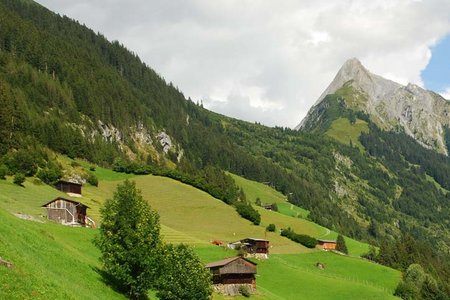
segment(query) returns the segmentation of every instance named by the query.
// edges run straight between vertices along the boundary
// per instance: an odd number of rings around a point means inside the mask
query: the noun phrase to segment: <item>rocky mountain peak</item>
[[[321,117],[319,112],[322,102],[327,95],[336,93],[346,87],[344,101],[348,109],[365,112],[375,124],[386,130],[391,130],[399,128],[403,128],[406,133],[414,138],[425,147],[435,149],[442,153],[449,153],[445,145],[444,128],[450,126],[450,120],[448,116],[450,109],[450,102],[412,83],[405,86],[372,73],[364,67],[356,57],[346,61],[340,69],[333,80],[310,110],[308,114],[295,129],[300,130],[308,127],[317,119]]]

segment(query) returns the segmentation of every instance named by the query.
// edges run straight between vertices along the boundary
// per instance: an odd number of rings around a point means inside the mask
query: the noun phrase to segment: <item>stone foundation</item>
[[[239,288],[244,285],[253,295],[256,291],[256,288],[251,284],[214,284],[213,286],[213,290],[221,294],[226,295],[233,296],[240,295]]]

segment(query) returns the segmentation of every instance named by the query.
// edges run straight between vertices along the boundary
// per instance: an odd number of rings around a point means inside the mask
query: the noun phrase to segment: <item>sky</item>
[[[185,95],[195,101],[201,101],[206,108],[233,117],[272,126],[294,127],[300,122],[314,103],[332,80],[342,64],[349,58],[356,57],[372,72],[403,84],[410,82],[435,91],[450,99],[450,54],[450,9],[449,0],[285,0],[281,1],[263,0],[127,0],[38,0],[39,3],[58,13],[72,18],[113,40],[117,40],[139,56],[158,73],[181,90]]]

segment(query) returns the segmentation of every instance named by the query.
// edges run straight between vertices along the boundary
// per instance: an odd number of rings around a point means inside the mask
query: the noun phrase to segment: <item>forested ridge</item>
[[[425,149],[401,132],[393,133],[380,130],[363,114],[346,110],[336,94],[328,96],[324,110],[326,115],[310,134],[279,127],[271,128],[234,119],[208,111],[195,101],[186,98],[173,84],[168,82],[118,42],[112,42],[73,20],[53,13],[31,1],[0,0],[0,171],[10,175],[21,173],[30,176],[55,172],[56,179],[60,171],[53,160],[52,152],[79,158],[124,172],[161,174],[194,185],[231,204],[244,198],[225,170],[272,186],[283,193],[291,202],[309,210],[311,220],[342,233],[387,249],[405,233],[425,242],[436,261],[446,260],[450,243],[450,195],[443,190],[449,190],[450,163],[447,157]],[[337,117],[366,120],[371,131],[361,135],[360,142],[365,147],[364,152],[352,145],[341,144],[323,134]],[[442,270],[436,270],[438,263],[429,263],[444,289],[450,290],[448,267],[441,263]],[[166,151],[157,137],[162,131],[172,139],[172,147]],[[145,143],[137,138],[138,134],[152,140]],[[106,128],[113,133],[106,136],[102,129]]]

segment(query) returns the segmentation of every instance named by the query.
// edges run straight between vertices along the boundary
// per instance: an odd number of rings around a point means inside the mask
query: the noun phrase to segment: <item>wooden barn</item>
[[[249,255],[247,256],[252,256],[257,258],[266,259],[268,258],[269,250],[269,241],[264,239],[250,238],[246,238],[241,240],[228,244],[228,247],[234,249],[242,249]]]
[[[81,195],[81,189],[82,185],[78,183],[66,181],[60,180],[62,181],[58,181],[55,185],[55,188],[63,192],[68,193],[76,194]]]
[[[336,248],[336,240],[323,240],[319,239],[318,241],[318,245],[324,250],[335,250]]]
[[[269,254],[269,241],[264,239],[248,238],[241,240],[241,243],[246,245],[246,250],[248,253],[252,253]]]
[[[86,226],[88,222],[87,211],[88,206],[76,201],[59,197],[41,206],[47,210],[47,215],[48,219],[53,220],[57,222],[65,225],[80,226]]]
[[[213,276],[213,284],[214,290],[223,294],[231,295],[235,295],[239,294],[239,288],[242,286],[246,286],[253,292],[256,287],[256,276],[257,270],[256,268],[257,264],[252,262],[251,261],[241,257],[233,257],[226,259],[210,263],[205,266],[210,269]]]

